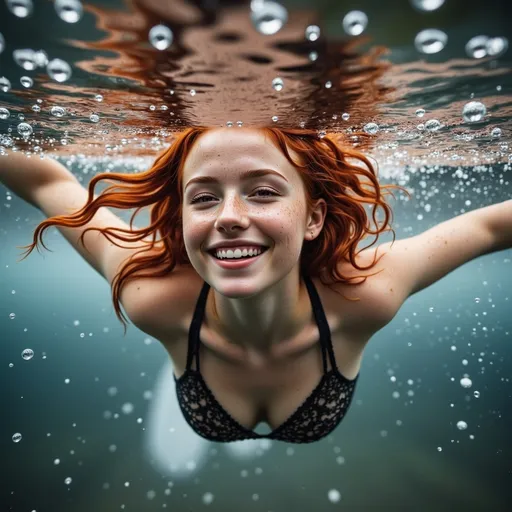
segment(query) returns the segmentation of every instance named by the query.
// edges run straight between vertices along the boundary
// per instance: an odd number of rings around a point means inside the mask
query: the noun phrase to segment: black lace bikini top
[[[178,380],[174,374],[179,405],[186,421],[198,435],[211,441],[222,442],[264,438],[293,443],[308,443],[316,441],[326,436],[333,431],[344,417],[350,405],[359,374],[353,380],[349,380],[340,373],[336,365],[329,328],[321,302],[314,284],[308,276],[304,277],[320,335],[324,373],[319,383],[307,398],[285,422],[267,435],[257,434],[238,423],[219,403],[202,378],[199,368],[199,337],[207,296],[210,286],[205,282],[198,299],[189,332],[186,370]],[[331,371],[327,369],[326,351],[329,356]],[[195,355],[196,370],[191,368],[192,360]]]

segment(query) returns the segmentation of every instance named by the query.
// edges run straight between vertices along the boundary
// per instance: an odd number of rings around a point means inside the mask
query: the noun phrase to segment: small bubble
[[[319,26],[315,25],[309,25],[306,29],[305,31],[305,35],[306,39],[313,42],[319,39],[321,32],[321,30]]]
[[[487,111],[485,105],[480,102],[472,101],[465,104],[462,111],[462,115],[465,122],[471,123],[480,121],[486,115]]]
[[[33,5],[32,0],[7,0],[7,6],[11,13],[20,18],[24,18],[30,16],[33,10]]]
[[[425,129],[431,132],[432,132],[436,131],[440,129],[442,125],[441,124],[437,119],[430,119],[432,120],[428,120],[425,124]]]
[[[32,78],[27,76],[23,76],[20,78],[20,82],[23,87],[28,88],[32,87],[34,82]]]
[[[81,18],[83,13],[83,8],[81,2],[78,0],[55,0],[54,6],[57,13],[60,18],[64,21],[68,23],[74,23],[78,22]]]
[[[411,0],[412,5],[416,8],[421,11],[428,11],[428,12],[436,10],[444,4],[445,0]]]
[[[214,495],[210,492],[206,492],[203,496],[202,498],[203,504],[208,505],[212,503],[214,499]]]
[[[22,350],[22,358],[27,361],[32,359],[34,355],[34,353],[32,349],[27,349],[29,348]]]
[[[53,106],[50,111],[51,115],[55,116],[56,117],[62,117],[66,114],[66,110],[62,107],[58,106]]]
[[[414,42],[416,48],[418,52],[426,54],[434,54],[439,52],[443,50],[447,43],[448,37],[445,33],[440,30],[434,29],[427,29],[419,32],[416,36]]]
[[[488,36],[481,35],[471,38],[465,46],[466,53],[470,58],[479,59],[486,57],[488,55],[487,44],[489,40]]]
[[[91,122],[95,123],[99,122],[99,118],[100,119],[98,115],[96,114],[91,114],[89,118]]]
[[[0,76],[0,90],[2,90],[4,92],[8,92],[11,88],[11,83],[6,77],[2,76],[1,78]]]
[[[18,133],[24,137],[26,137],[30,136],[33,132],[33,130],[31,126],[27,123],[21,123],[17,125],[17,129]]]
[[[48,75],[54,80],[60,83],[67,81],[71,77],[72,73],[71,67],[68,63],[61,59],[54,59],[48,62],[46,67]]]
[[[372,122],[365,125],[363,129],[366,133],[371,134],[376,134],[379,130],[379,126],[375,123]]]
[[[361,34],[366,29],[368,22],[368,18],[366,14],[362,11],[354,10],[347,13],[343,19],[342,24],[345,31],[348,35],[356,36]]]
[[[331,503],[336,503],[340,501],[341,497],[341,495],[339,491],[335,489],[332,489],[328,491],[328,498]]]
[[[251,21],[256,30],[261,34],[266,35],[273,35],[280,31],[281,29],[286,23],[288,19],[288,12],[285,7],[278,3],[273,1],[265,1],[263,2],[251,2]]]
[[[152,45],[157,49],[161,51],[166,49],[172,44],[174,37],[172,31],[165,25],[160,24],[151,28],[149,32],[149,40]]]
[[[460,382],[461,386],[465,388],[469,388],[472,386],[472,382],[469,378],[465,377],[460,380]]]
[[[272,85],[273,89],[277,91],[281,91],[283,89],[284,85],[284,83],[282,79],[278,77],[274,79],[273,78]]]
[[[488,55],[496,58],[502,55],[507,51],[509,44],[507,38],[503,37],[495,37],[489,39],[486,44],[486,49]]]
[[[16,443],[20,442],[22,440],[22,436],[21,433],[15,433],[12,437],[12,441]]]

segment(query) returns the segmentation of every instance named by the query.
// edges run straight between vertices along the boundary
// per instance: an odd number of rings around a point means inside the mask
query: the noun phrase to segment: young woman
[[[381,187],[371,162],[361,153],[337,144],[328,136],[321,139],[315,131],[271,128],[193,128],[183,131],[147,172],[137,174],[103,173],[92,178],[86,191],[68,170],[54,161],[29,159],[15,153],[0,159],[0,180],[22,198],[32,203],[49,217],[37,227],[25,258],[38,244],[45,229],[57,225],[65,237],[111,285],[116,314],[127,330],[122,308],[132,323],[164,344],[173,361],[179,403],[186,420],[201,437],[222,442],[264,437],[295,443],[313,442],[331,433],[345,415],[353,397],[364,349],[372,335],[390,322],[407,298],[473,258],[512,246],[512,200],[467,213],[411,238],[358,250],[358,244],[370,234],[378,236],[389,228],[391,209],[382,196],[391,185]],[[132,220],[142,207],[150,207],[150,225],[138,230]],[[104,207],[136,209],[129,226]],[[120,182],[94,196],[94,186],[101,180]],[[252,430],[262,421],[273,429],[270,435],[260,436]],[[371,205],[376,229],[372,231],[365,205]],[[379,206],[385,211],[383,225],[379,227],[375,212]]]

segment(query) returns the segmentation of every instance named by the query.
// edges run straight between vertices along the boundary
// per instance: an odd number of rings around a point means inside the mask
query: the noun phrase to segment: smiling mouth
[[[218,258],[216,255],[216,249],[210,251],[206,251],[211,255],[218,260],[225,261],[237,261],[249,259],[256,256],[242,256],[238,258]],[[259,256],[265,253],[269,248],[267,247],[262,247],[260,252],[257,256]]]

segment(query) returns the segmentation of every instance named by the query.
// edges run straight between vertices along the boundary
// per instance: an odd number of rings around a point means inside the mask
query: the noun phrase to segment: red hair
[[[315,130],[265,127],[259,129],[284,155],[297,170],[304,184],[308,210],[321,197],[327,202],[327,212],[322,231],[316,239],[305,244],[302,250],[300,264],[301,272],[320,279],[327,287],[334,283],[359,284],[370,276],[345,277],[339,271],[338,263],[348,261],[359,270],[370,270],[380,259],[375,259],[368,267],[358,266],[356,259],[358,243],[369,234],[376,235],[373,246],[381,233],[392,230],[395,241],[395,231],[389,226],[393,213],[384,196],[389,188],[398,188],[409,194],[404,188],[396,185],[380,185],[373,165],[363,153],[335,142],[330,136],[320,138]],[[139,174],[101,173],[93,177],[88,184],[88,201],[82,208],[73,214],[55,216],[41,222],[35,229],[32,243],[23,259],[29,255],[39,242],[47,249],[42,240],[43,231],[52,226],[80,227],[89,222],[101,207],[136,209],[130,220],[130,230],[114,228],[87,228],[79,239],[82,244],[85,233],[90,230],[99,231],[117,246],[122,248],[111,237],[128,242],[140,241],[149,245],[124,264],[112,282],[112,298],[116,315],[123,325],[126,334],[126,318],[121,310],[119,297],[122,286],[143,273],[145,277],[162,277],[173,271],[176,265],[191,265],[183,242],[182,223],[182,191],[184,163],[191,149],[200,136],[213,128],[191,127],[178,134],[173,143],[158,156],[150,169]],[[132,229],[134,218],[141,209],[150,206],[150,225],[144,228]],[[94,200],[94,186],[101,180],[116,181],[123,184],[109,186]],[[377,207],[382,207],[385,216],[383,224],[379,227],[376,217]],[[365,202],[373,207],[372,218],[375,225],[374,231],[364,206]],[[295,162],[289,152],[290,148],[300,156],[300,162]],[[358,138],[365,137],[365,133],[357,133]],[[363,277],[363,281],[356,283],[352,281]],[[142,240],[150,236],[152,241]],[[113,232],[125,233],[128,237]]]

